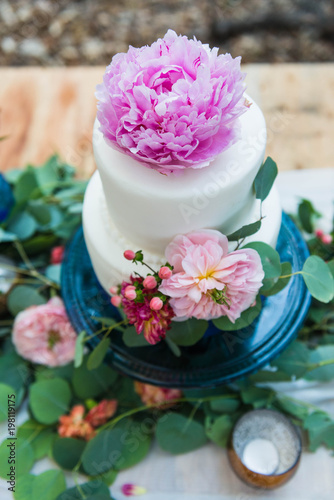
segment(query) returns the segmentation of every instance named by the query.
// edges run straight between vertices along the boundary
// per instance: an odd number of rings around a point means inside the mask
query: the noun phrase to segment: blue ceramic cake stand
[[[310,304],[310,296],[300,275],[292,278],[287,286],[278,294],[264,299],[261,313],[249,327],[231,332],[221,332],[211,322],[205,337],[194,346],[181,348],[183,354],[178,359],[163,341],[154,346],[130,348],[123,343],[121,334],[117,331],[110,333],[111,345],[105,362],[124,374],[144,382],[166,387],[184,388],[213,387],[227,383],[255,372],[275,358],[294,339],[304,320]],[[110,317],[119,318],[119,311],[110,304],[110,298],[100,285],[94,273],[84,240],[82,229],[79,229],[68,246],[63,264],[61,285],[63,298],[70,319],[77,332],[86,330],[87,334],[92,334],[101,327],[92,317]],[[292,265],[293,272],[301,269],[305,260],[309,255],[307,247],[298,229],[287,215],[283,214],[282,224],[279,235],[277,248],[282,261],[289,261]],[[101,340],[95,336],[90,342],[91,349]]]

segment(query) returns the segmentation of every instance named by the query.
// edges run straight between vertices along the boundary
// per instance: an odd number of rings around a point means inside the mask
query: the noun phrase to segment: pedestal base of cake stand
[[[131,348],[124,345],[120,332],[112,332],[110,348],[106,358],[106,363],[124,374],[146,383],[167,387],[183,388],[215,387],[227,383],[255,372],[279,355],[295,337],[305,318],[310,304],[310,297],[300,274],[291,279],[286,288],[276,295],[263,299],[263,307],[261,313],[249,327],[233,332],[224,332],[217,329],[211,322],[206,336],[196,345],[182,349],[181,357],[175,357],[164,341],[154,346]],[[85,329],[88,335],[93,334],[100,326],[92,317],[119,317],[119,311],[110,304],[110,298],[96,279],[86,247],[82,229],[79,229],[68,246],[62,268],[61,288],[65,304],[70,320],[78,333]],[[282,223],[278,239],[277,248],[282,261],[289,261],[292,265],[293,272],[300,270],[308,255],[308,249],[298,229],[287,215],[283,214]],[[100,341],[99,337],[94,337],[89,345],[92,349]]]

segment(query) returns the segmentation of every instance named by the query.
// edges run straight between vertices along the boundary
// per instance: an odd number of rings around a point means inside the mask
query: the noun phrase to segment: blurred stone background
[[[129,44],[139,46],[151,43],[171,28],[180,34],[197,37],[203,42],[220,47],[222,52],[230,52],[233,56],[242,55],[243,63],[258,62],[317,62],[334,60],[334,0],[122,0],[0,0],[0,66],[44,65],[48,66],[71,65],[107,65],[115,53],[127,50]]]

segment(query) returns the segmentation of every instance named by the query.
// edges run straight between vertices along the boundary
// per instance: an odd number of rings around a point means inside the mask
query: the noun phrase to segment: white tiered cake
[[[98,170],[91,179],[85,195],[83,214],[83,223],[85,239],[95,273],[103,287],[107,290],[127,278],[133,271],[133,264],[122,257],[125,249],[144,250],[146,262],[154,267],[165,262],[164,251],[169,242],[177,235],[204,228],[216,229],[227,235],[243,226],[259,219],[260,213],[259,203],[254,194],[253,181],[264,159],[266,140],[266,124],[260,108],[247,95],[247,100],[251,102],[250,108],[237,119],[241,126],[241,139],[221,154],[206,167],[199,169],[189,168],[168,176],[146,166],[131,157],[112,148],[99,130],[99,122],[95,123],[93,138],[94,153]],[[263,219],[261,229],[246,241],[262,241],[275,247],[281,223],[281,207],[275,186],[263,205]],[[236,247],[236,243],[229,243],[230,250]],[[140,273],[140,264],[136,269]]]

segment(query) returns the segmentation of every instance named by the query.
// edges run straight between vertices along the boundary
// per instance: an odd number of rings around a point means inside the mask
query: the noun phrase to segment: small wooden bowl
[[[240,479],[247,484],[258,488],[269,489],[274,489],[284,484],[293,476],[297,469],[300,461],[302,446],[301,439],[299,434],[288,418],[276,411],[264,409],[259,409],[244,414],[237,422],[232,432],[228,448],[228,455],[231,466]],[[247,445],[255,439],[264,439],[270,441],[275,447],[278,453],[278,465],[276,471],[270,474],[265,474],[253,471],[243,463],[243,453]]]

